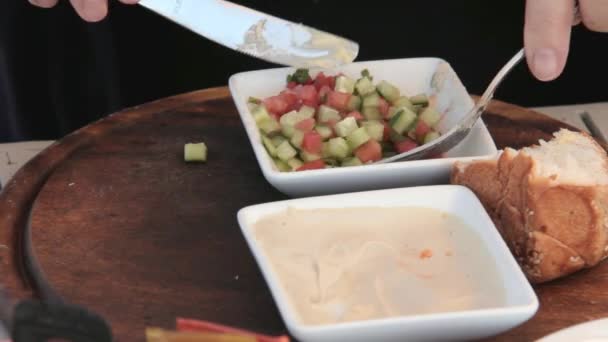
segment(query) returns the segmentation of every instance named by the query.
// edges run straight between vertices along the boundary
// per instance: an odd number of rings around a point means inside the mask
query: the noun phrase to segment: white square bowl
[[[341,193],[398,187],[443,184],[448,183],[451,167],[456,160],[465,161],[496,156],[497,148],[481,118],[476,124],[467,138],[446,154],[445,158],[409,161],[349,167],[332,168],[299,172],[279,172],[261,142],[261,136],[247,105],[247,100],[250,96],[262,98],[278,94],[284,88],[287,75],[293,72],[294,68],[275,68],[264,70],[244,72],[230,76],[229,87],[259,165],[267,181],[280,191],[289,196],[296,197]],[[475,104],[449,63],[439,58],[409,58],[377,61],[356,62],[334,70],[311,70],[313,77],[319,71],[323,71],[332,75],[341,72],[356,78],[363,69],[368,69],[374,77],[374,81],[385,80],[395,85],[404,93],[410,95],[422,93],[435,97],[437,110],[445,114],[437,130],[444,133],[461,119]]]
[[[499,334],[515,327],[530,319],[538,309],[539,303],[535,293],[507,246],[476,196],[468,188],[452,185],[438,185],[362,192],[295,199],[251,206],[241,209],[237,216],[243,234],[258,264],[286,325],[290,333],[299,340],[320,342],[347,341],[351,342],[364,341],[450,341],[479,339]],[[288,208],[303,209],[326,208],[385,207],[402,207],[411,206],[433,208],[458,216],[479,236],[486,246],[503,283],[506,294],[505,305],[494,308],[421,315],[401,316],[392,318],[324,325],[306,325],[300,322],[286,292],[266,255],[256,241],[254,229],[255,223],[265,216],[284,211]]]

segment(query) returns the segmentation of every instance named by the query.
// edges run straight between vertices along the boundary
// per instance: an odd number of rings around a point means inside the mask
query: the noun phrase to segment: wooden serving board
[[[216,88],[171,97],[117,113],[92,124],[62,139],[26,164],[3,190],[0,196],[0,236],[2,264],[2,281],[20,298],[58,294],[71,302],[87,306],[108,320],[118,341],[143,341],[145,326],[173,328],[176,316],[209,320],[270,334],[285,333],[285,329],[268,289],[242,236],[236,220],[236,210],[248,205],[287,198],[267,183],[260,171],[227,88]],[[608,286],[608,263],[536,288],[541,304],[538,314],[530,321],[492,341],[531,341],[561,328],[608,314],[608,297],[603,293]],[[550,137],[560,126],[575,129],[536,112],[495,100],[484,118],[498,146],[522,147]],[[185,164],[182,159],[183,143],[204,140],[211,150],[207,164]],[[37,258],[40,273],[32,271],[28,250]]]

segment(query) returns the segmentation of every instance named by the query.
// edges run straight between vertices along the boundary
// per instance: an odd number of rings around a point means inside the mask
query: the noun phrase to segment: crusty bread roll
[[[478,196],[529,279],[534,283],[546,282],[596,265],[608,256],[608,158],[606,152],[587,134],[560,129],[549,142],[542,141],[537,145],[517,151],[509,148],[502,151],[495,159],[455,164],[450,182],[468,187]]]

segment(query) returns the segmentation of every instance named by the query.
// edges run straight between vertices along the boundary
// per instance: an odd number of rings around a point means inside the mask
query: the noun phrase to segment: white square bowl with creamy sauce
[[[530,284],[476,196],[468,188],[451,185],[438,185],[362,192],[296,199],[249,206],[238,211],[238,222],[291,335],[301,341],[427,341],[472,340],[500,334],[529,320],[538,310],[539,302]]]
[[[495,144],[485,125],[480,118],[467,138],[441,158],[347,167],[340,167],[298,172],[280,172],[263,146],[260,133],[247,105],[248,97],[264,98],[276,95],[286,87],[286,76],[294,72],[294,68],[275,68],[263,70],[243,72],[230,76],[229,87],[259,165],[267,181],[280,191],[292,197],[299,197],[331,194],[400,187],[444,184],[448,182],[450,171],[454,162],[493,157],[498,152]],[[341,72],[350,77],[358,77],[362,69],[368,69],[374,78],[374,82],[384,80],[398,87],[402,93],[410,96],[423,93],[435,99],[436,109],[444,115],[438,128],[440,133],[448,130],[467,114],[474,104],[469,94],[450,64],[442,59],[429,57],[357,62],[332,70],[310,70],[313,77],[320,71],[330,75],[335,75]]]

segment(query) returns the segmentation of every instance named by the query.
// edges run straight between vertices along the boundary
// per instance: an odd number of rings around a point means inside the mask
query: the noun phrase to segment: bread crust
[[[553,177],[539,177],[537,161],[527,154],[506,148],[497,159],[476,161],[468,164],[457,163],[452,170],[451,183],[468,187],[478,196],[520,265],[531,282],[540,283],[566,276],[582,269],[592,267],[608,257],[608,186],[584,186],[569,184],[561,184]],[[607,166],[608,162],[605,152],[601,150]]]

